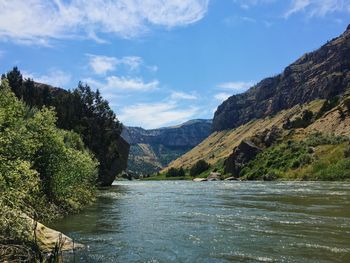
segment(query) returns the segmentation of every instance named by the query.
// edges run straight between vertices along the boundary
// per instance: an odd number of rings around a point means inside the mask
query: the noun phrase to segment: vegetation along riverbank
[[[107,102],[102,99],[98,92],[92,92],[88,86],[80,85],[73,93],[59,90],[36,84],[31,80],[23,80],[22,76],[16,68],[2,77],[0,89],[0,245],[0,262],[54,262],[55,257],[60,250],[76,248],[81,245],[73,245],[73,241],[60,233],[43,226],[39,222],[47,222],[55,218],[79,211],[88,204],[94,201],[97,185],[105,185],[113,181],[119,169],[122,170],[124,165],[121,160],[127,160],[128,145],[121,145],[126,149],[120,149],[119,137],[122,127],[116,120],[114,113],[110,110]],[[55,102],[57,107],[51,107]],[[114,176],[110,176],[113,170]],[[96,131],[98,125],[99,132]]]

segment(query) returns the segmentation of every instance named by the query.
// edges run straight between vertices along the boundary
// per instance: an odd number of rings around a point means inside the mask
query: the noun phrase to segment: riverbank
[[[163,173],[148,178],[145,180],[191,180],[194,178],[203,178],[221,180],[231,177],[241,180],[249,180],[272,181],[276,180],[287,181],[342,181],[350,179],[350,141],[348,136],[340,136],[318,133],[314,133],[305,137],[297,133],[292,134],[278,141],[272,145],[262,150],[256,150],[255,146],[248,141],[244,141],[235,149],[236,157],[232,159],[221,160],[215,164],[210,165],[203,160],[198,161],[195,165],[191,167],[171,168]]]
[[[48,229],[37,222],[48,222],[71,213],[75,213],[95,200],[97,172],[98,163],[93,155],[85,146],[78,134],[57,128],[55,112],[51,109],[43,107],[42,109],[31,108],[18,99],[10,89],[7,80],[3,79],[0,86],[0,208],[0,262],[43,262],[48,254],[54,255],[61,250],[69,239],[65,237],[65,243],[61,243],[63,235]]]

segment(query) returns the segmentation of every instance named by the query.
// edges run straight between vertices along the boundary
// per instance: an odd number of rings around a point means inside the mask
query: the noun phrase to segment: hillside
[[[197,145],[209,135],[211,131],[211,120],[194,119],[179,125],[157,129],[146,130],[138,127],[125,127],[122,133],[122,137],[131,145],[128,163],[128,169],[131,173],[140,174],[148,174],[157,172],[172,161]]]
[[[242,94],[232,96],[219,106],[214,116],[213,125],[214,132],[210,136],[197,146],[171,163],[163,171],[167,171],[170,167],[188,169],[198,161],[203,159],[215,167],[223,167],[226,173],[231,173],[237,176],[232,169],[236,165],[238,160],[246,157],[250,150],[256,149],[259,153],[271,146],[261,145],[261,136],[276,129],[280,132],[280,140],[293,140],[300,141],[304,140],[316,132],[333,136],[350,136],[349,96],[350,80],[350,25],[345,33],[329,42],[318,50],[303,56],[294,63],[286,68],[283,73],[275,77],[266,79]],[[254,160],[255,153],[246,160]]]
[[[213,131],[220,131],[235,128],[252,120],[266,117],[277,113],[282,110],[291,108],[296,105],[306,103],[318,99],[326,99],[343,93],[349,85],[350,81],[350,25],[343,34],[324,45],[319,49],[313,52],[306,54],[290,65],[280,74],[274,77],[267,78],[263,80],[243,94],[234,95],[229,98],[220,105],[215,113],[213,121]]]

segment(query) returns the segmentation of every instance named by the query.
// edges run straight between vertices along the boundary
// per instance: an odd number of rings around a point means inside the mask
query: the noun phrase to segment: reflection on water
[[[88,245],[88,249],[76,253],[74,262],[289,262],[350,262],[350,183],[308,182],[208,182],[197,183],[178,181],[176,182],[118,182],[110,189],[101,191],[97,202],[80,214],[71,216],[55,223],[53,227],[72,237],[78,242]],[[67,255],[64,261],[73,262],[73,255]]]

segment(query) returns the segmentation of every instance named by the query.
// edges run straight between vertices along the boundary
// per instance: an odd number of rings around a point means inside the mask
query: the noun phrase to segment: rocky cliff
[[[266,78],[243,94],[236,95],[232,96],[220,105],[215,113],[213,121],[213,130],[218,131],[235,128],[252,120],[266,117],[275,114],[284,109],[288,109],[298,104],[303,104],[318,99],[326,99],[343,93],[349,85],[350,81],[350,25],[345,32],[340,36],[330,41],[319,49],[313,52],[306,54],[289,66],[280,74],[274,77]]]
[[[212,128],[212,120],[207,120],[198,119],[189,121],[177,126],[168,127],[157,129],[146,130],[138,127],[125,127],[122,133],[122,137],[131,145],[128,163],[128,171],[138,174],[147,174],[156,172],[160,170],[165,166],[200,143],[202,141],[209,136]]]

